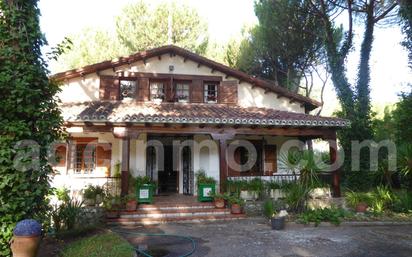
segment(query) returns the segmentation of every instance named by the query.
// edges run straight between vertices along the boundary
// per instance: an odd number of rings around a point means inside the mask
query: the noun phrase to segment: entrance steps
[[[110,225],[147,225],[169,223],[188,223],[209,221],[226,220],[239,219],[247,217],[242,214],[231,214],[229,209],[226,208],[218,209],[214,207],[213,203],[205,203],[193,202],[191,203],[165,203],[143,204],[139,204],[137,211],[121,211],[119,218],[111,219],[106,219],[106,223]]]

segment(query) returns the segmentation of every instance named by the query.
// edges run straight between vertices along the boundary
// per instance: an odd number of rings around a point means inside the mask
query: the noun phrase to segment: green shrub
[[[61,188],[55,189],[54,193],[59,201],[64,202],[68,202],[70,199],[70,194],[69,196],[70,191],[67,188],[63,187]]]
[[[346,216],[346,212],[343,209],[339,208],[334,207],[330,208],[325,208],[321,209],[307,210],[304,212],[298,215],[298,220],[303,223],[306,224],[311,223],[315,223],[315,226],[319,225],[322,222],[329,222],[336,225],[339,225],[344,217]]]
[[[345,200],[348,206],[352,208],[352,209],[356,209],[356,206],[360,203],[365,203],[369,205],[371,201],[370,196],[368,193],[363,192],[348,191],[345,195]]]
[[[197,171],[195,175],[196,177],[197,184],[216,184],[216,180],[213,177],[207,176],[205,171],[201,169]]]
[[[69,230],[74,229],[79,216],[81,212],[81,208],[83,203],[76,200],[70,199],[66,202],[61,203],[63,204],[51,206],[49,212],[49,216],[52,222],[53,228],[56,233],[64,229]]]
[[[264,191],[264,185],[263,181],[259,178],[255,178],[249,181],[248,180],[247,186],[247,190],[254,191],[252,192],[260,193]]]
[[[393,201],[393,194],[391,190],[388,187],[384,186],[378,186],[375,190],[369,193],[369,204],[373,212],[378,213],[382,213],[383,211],[391,209]]]
[[[275,212],[275,210],[273,202],[271,199],[266,199],[263,205],[263,213],[265,217],[269,219],[272,218]]]
[[[302,212],[305,208],[306,201],[308,197],[308,195],[309,189],[306,188],[300,184],[296,183],[295,183],[288,185],[285,189],[285,201],[288,206],[289,206],[289,210],[297,213]]]
[[[394,212],[408,213],[412,212],[412,193],[405,190],[404,190],[394,193],[394,197],[393,204],[392,208]]]

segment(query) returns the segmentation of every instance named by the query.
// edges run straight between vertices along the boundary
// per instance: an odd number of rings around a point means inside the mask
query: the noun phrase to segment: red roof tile
[[[315,116],[306,114],[282,111],[266,108],[230,106],[219,104],[201,104],[163,103],[161,104],[114,101],[98,101],[94,102],[74,103],[65,103],[61,107],[65,122],[104,122],[121,123],[125,122],[138,123],[184,123],[227,124],[289,126],[313,126],[344,127],[349,125],[349,121],[338,118]]]

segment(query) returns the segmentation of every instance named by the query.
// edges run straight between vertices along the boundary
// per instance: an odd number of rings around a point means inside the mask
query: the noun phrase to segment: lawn
[[[64,248],[61,256],[66,257],[123,257],[134,256],[134,251],[131,245],[127,241],[116,234],[112,232],[107,231],[90,237],[83,238],[69,244]]]

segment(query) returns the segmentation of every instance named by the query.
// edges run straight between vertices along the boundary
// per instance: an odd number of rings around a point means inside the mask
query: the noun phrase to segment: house
[[[277,165],[283,144],[291,139],[305,140],[319,138],[329,141],[331,160],[336,160],[336,130],[349,125],[347,121],[336,118],[315,116],[306,114],[320,106],[319,102],[287,90],[270,82],[251,76],[178,47],[170,45],[145,51],[115,60],[103,62],[56,74],[52,77],[62,83],[62,90],[59,96],[62,101],[61,108],[69,138],[68,142],[56,145],[56,154],[61,157],[55,168],[58,172],[54,179],[54,184],[79,189],[89,183],[105,183],[115,175],[117,169],[121,174],[121,191],[124,195],[128,190],[129,172],[134,175],[147,175],[157,182],[159,193],[195,194],[194,172],[201,169],[221,183],[228,179],[259,176],[266,178],[288,175]],[[334,194],[339,196],[339,171],[332,169]],[[253,147],[255,154],[249,152],[248,145]]]

